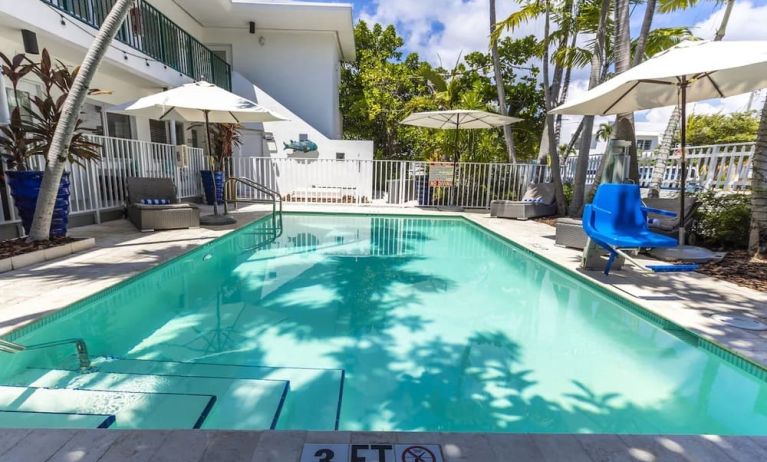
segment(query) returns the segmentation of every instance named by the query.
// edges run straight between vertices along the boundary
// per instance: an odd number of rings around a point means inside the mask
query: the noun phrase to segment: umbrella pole
[[[455,131],[453,164],[452,185],[453,189],[452,202],[454,208],[457,204],[457,195],[456,172],[457,166],[459,159],[459,135],[460,117],[456,117]]]
[[[686,180],[687,173],[686,166],[686,104],[686,91],[688,82],[685,76],[681,79],[680,97],[680,120],[681,124],[680,137],[681,159],[680,163],[681,169],[681,180],[679,226],[679,245],[683,247],[686,243],[685,228],[685,202]]]
[[[206,135],[206,139],[208,151],[209,156],[215,159],[215,156],[213,156],[212,146],[209,119],[209,110],[204,110],[205,123]],[[213,178],[214,194],[213,207],[214,211],[214,215],[219,215],[218,211],[217,202],[217,191],[215,179],[215,174],[218,170],[218,163],[214,159]]]

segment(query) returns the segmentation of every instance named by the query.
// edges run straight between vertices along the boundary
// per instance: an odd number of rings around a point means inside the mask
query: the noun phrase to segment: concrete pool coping
[[[445,462],[565,462],[631,462],[747,462],[767,460],[767,437],[670,436],[660,435],[518,434],[484,433],[372,432],[240,431],[176,430],[31,430],[18,429],[0,431],[0,460],[31,462],[95,461],[104,462],[178,462],[298,462],[304,443],[389,444],[440,444]],[[364,462],[377,462],[369,459]]]
[[[725,438],[692,436],[540,435],[457,434],[346,432],[196,432],[205,445],[190,446],[190,458],[162,458],[160,449],[169,445],[183,447],[179,441],[196,439],[184,431],[143,431],[139,432],[45,430],[4,432],[0,433],[0,460],[297,460],[303,442],[331,442],[346,438],[396,438],[404,442],[426,442],[430,434],[439,436],[438,443],[455,445],[456,451],[446,455],[446,460],[637,460],[767,460],[767,438]],[[578,269],[580,251],[554,246],[554,228],[542,223],[491,218],[487,213],[464,213],[406,208],[287,204],[285,211],[368,214],[461,216],[581,277],[587,277],[605,289],[767,368],[767,333],[746,331],[722,325],[710,317],[715,314],[737,314],[767,321],[767,294],[694,273],[645,275],[629,269],[605,277],[600,272],[583,272]],[[234,213],[240,218],[236,225],[217,229],[204,228],[147,233],[140,233],[124,220],[73,229],[73,235],[96,237],[96,248],[57,260],[0,275],[0,336],[183,253],[267,214],[266,206],[250,206]],[[68,458],[50,457],[77,443],[85,455],[105,449],[98,457]],[[46,456],[6,459],[6,455],[35,449],[40,453],[56,449]],[[252,458],[210,458],[224,447],[238,454],[250,454]],[[134,452],[147,448],[146,457],[130,458],[126,453],[130,441]],[[498,455],[496,447],[507,447],[510,455],[504,458]],[[33,443],[50,440],[51,444],[39,444],[36,449]],[[689,454],[678,454],[680,446],[686,450]],[[518,458],[523,453],[532,457]],[[62,444],[54,448],[56,440]]]

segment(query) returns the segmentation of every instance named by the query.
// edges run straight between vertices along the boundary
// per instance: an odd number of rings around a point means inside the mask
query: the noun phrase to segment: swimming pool
[[[305,214],[285,214],[282,232],[274,233],[267,218],[73,306],[13,335],[14,342],[30,344],[72,337],[84,338],[93,359],[93,371],[79,374],[71,347],[3,356],[0,411],[71,413],[80,420],[61,422],[62,427],[113,416],[116,428],[201,428],[351,430],[767,434],[767,384],[760,369],[735,366],[722,352],[658,319],[655,323],[636,308],[462,218]]]

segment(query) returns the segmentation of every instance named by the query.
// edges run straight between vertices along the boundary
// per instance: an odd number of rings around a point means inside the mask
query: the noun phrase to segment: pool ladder
[[[236,208],[238,202],[249,203],[262,203],[266,201],[253,198],[240,198],[238,195],[239,186],[241,185],[254,190],[264,195],[268,196],[272,205],[272,225],[275,230],[282,228],[282,222],[283,200],[281,195],[277,192],[248,178],[242,177],[228,177],[224,184],[224,190],[226,193],[228,185],[233,185],[231,198],[224,199],[224,213],[227,214],[227,202],[234,202]]]
[[[36,350],[70,344],[75,345],[81,372],[90,369],[91,363],[87,347],[83,339],[77,338],[75,339],[66,339],[27,346],[1,339],[0,340],[0,352],[12,354],[18,353],[24,351]]]

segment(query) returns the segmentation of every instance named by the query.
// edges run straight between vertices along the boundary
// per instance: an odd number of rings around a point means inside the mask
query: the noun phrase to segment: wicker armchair
[[[490,212],[492,216],[496,216],[500,218],[513,218],[523,220],[540,217],[548,216],[556,214],[555,190],[552,184],[548,183],[530,184],[521,201],[495,200],[491,202]]]
[[[179,203],[175,185],[171,179],[163,178],[127,178],[127,212],[128,218],[140,231],[147,231],[199,227],[199,219],[200,213],[198,207],[193,204]],[[163,205],[153,205],[141,203],[146,199],[152,199],[166,200],[170,203]]]

